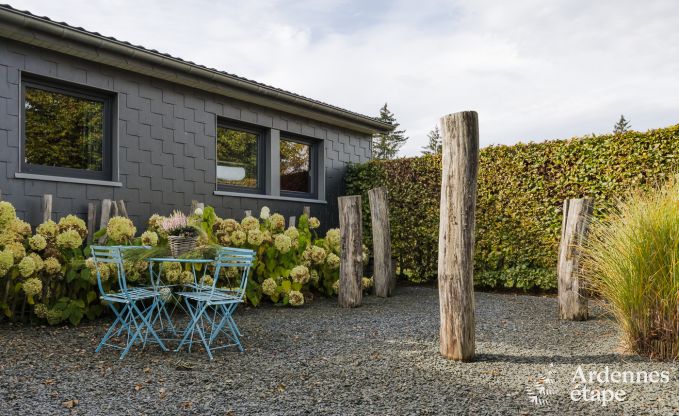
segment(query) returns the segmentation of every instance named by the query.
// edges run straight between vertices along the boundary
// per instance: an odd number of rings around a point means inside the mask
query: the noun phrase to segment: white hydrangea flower
[[[171,299],[172,293],[171,289],[168,287],[164,287],[159,290],[160,298],[163,302],[167,302]]]

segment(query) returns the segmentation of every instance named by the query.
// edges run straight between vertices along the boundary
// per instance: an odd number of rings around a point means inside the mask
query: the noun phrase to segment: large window
[[[281,138],[280,143],[280,189],[282,193],[301,194],[313,194],[312,170],[313,166],[313,147],[310,143],[292,139]]]
[[[217,130],[217,179],[219,187],[225,189],[233,188],[251,192],[260,192],[262,188],[261,172],[261,134],[257,131],[223,126],[219,126]]]
[[[274,129],[259,128],[234,121],[218,120],[216,145],[217,149],[216,174],[217,190],[227,194],[255,193],[265,198],[280,199],[316,199],[325,197],[325,179],[318,174],[324,171],[324,163],[320,158],[323,147],[319,141]]]
[[[22,171],[29,173],[107,180],[111,180],[111,112],[112,98],[110,94],[40,79],[26,78],[22,81],[23,107]]]

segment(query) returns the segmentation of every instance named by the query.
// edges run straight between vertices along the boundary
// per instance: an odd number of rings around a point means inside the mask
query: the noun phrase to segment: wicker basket
[[[197,241],[197,237],[173,236],[169,236],[168,239],[171,252],[172,256],[176,258],[192,250],[196,247]]]

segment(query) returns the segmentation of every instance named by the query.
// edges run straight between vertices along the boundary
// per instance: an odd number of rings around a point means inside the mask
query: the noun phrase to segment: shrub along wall
[[[214,259],[218,249],[226,246],[255,250],[256,256],[245,291],[245,301],[256,307],[264,298],[281,305],[301,306],[316,294],[332,296],[339,292],[340,234],[338,229],[330,229],[322,236],[317,233],[321,224],[317,218],[303,215],[298,218],[297,226],[286,227],[285,218],[263,206],[258,218],[247,216],[240,221],[219,218],[212,207],[207,206],[186,217],[176,212],[169,218],[154,214],[148,219],[148,229],[139,235],[130,218],[113,216],[106,226],[94,234],[94,239],[110,246],[124,246],[124,269],[126,281],[133,286],[148,286],[150,282],[148,258],[171,257],[167,236],[174,224],[183,223],[182,230],[196,228],[198,246],[181,257]],[[66,321],[76,325],[85,317],[92,320],[106,310],[99,301],[99,278],[102,287],[107,293],[118,290],[118,270],[114,264],[97,264],[91,256],[91,249],[85,241],[88,231],[84,220],[70,214],[56,222],[49,220],[37,226],[34,233],[30,225],[17,217],[14,205],[0,200],[0,322],[5,318],[22,321],[38,319],[56,325]],[[161,265],[162,282],[178,286],[194,282],[191,265],[167,262]],[[238,268],[224,269],[217,283],[224,288],[240,287],[240,274]],[[214,271],[211,265],[201,283],[211,285]],[[373,284],[372,279],[364,277],[361,282],[364,290],[369,290]],[[367,248],[362,259],[367,262]]]
[[[588,196],[595,198],[595,216],[603,217],[630,188],[653,186],[679,170],[679,125],[670,127],[646,132],[629,132],[622,135],[607,135],[506,146],[492,146],[481,149],[477,205],[475,261],[475,279],[477,286],[531,289],[556,289],[556,262],[564,199]],[[428,156],[371,162],[350,167],[347,177],[346,194],[363,194],[364,224],[369,231],[370,223],[367,190],[376,186],[387,186],[389,194],[393,252],[398,259],[401,273],[416,282],[436,279],[437,259],[441,160],[439,156]],[[370,232],[366,232],[366,244],[370,247]]]

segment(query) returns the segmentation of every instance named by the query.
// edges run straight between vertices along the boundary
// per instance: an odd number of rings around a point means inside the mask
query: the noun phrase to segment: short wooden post
[[[307,215],[307,217],[311,217],[310,206],[304,206],[303,209],[303,215]]]
[[[389,218],[387,195],[387,190],[383,187],[378,187],[368,191],[371,217],[373,241],[374,275],[374,285],[376,295],[380,297],[387,297],[391,295],[395,285],[395,275],[392,267],[391,250],[391,244]]]
[[[584,282],[579,278],[581,256],[581,248],[586,239],[589,223],[593,210],[593,198],[584,198],[582,199],[570,199],[564,200],[564,207],[558,265],[558,294],[560,319],[579,321],[588,319],[588,301],[586,295]]]
[[[200,202],[196,200],[192,200],[191,205],[191,210],[190,215],[193,215],[198,208],[203,209],[204,209],[204,203]]]
[[[94,233],[96,232],[95,227],[96,229],[96,218],[97,202],[88,202],[88,208],[87,225],[88,229],[87,242],[89,244],[92,242]]]
[[[45,222],[51,219],[52,215],[52,195],[50,194],[44,194],[42,200],[42,206],[43,222]]]
[[[296,225],[296,217],[294,216],[290,216],[289,219],[289,227],[295,227]]]
[[[247,217],[252,216],[252,210],[245,210],[244,213],[245,211],[245,216]]]
[[[115,217],[119,216],[119,212],[118,203],[114,200],[111,201],[111,206],[112,212],[111,217]]]
[[[105,229],[110,219],[112,204],[112,199],[104,199],[102,202],[102,206],[100,220],[100,225],[99,229]],[[106,235],[103,235],[99,240],[100,244],[106,241]]]
[[[344,307],[356,307],[361,305],[362,299],[362,285],[361,283],[363,267],[362,262],[362,231],[361,208],[361,196],[346,196],[338,198],[340,231],[341,237],[340,260],[340,281],[338,299],[339,306]]]
[[[441,120],[443,137],[442,142],[442,174],[440,212],[438,267],[439,301],[440,307],[440,353],[446,358],[462,361],[470,361],[474,359],[475,351],[475,328],[473,278],[473,258],[477,181],[479,150],[478,115],[473,111],[466,111],[444,116]]]
[[[118,200],[117,203],[118,211],[119,215],[125,217],[125,218],[129,218],[126,208],[126,204],[125,204],[124,200]]]

